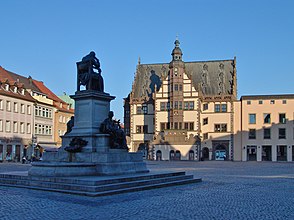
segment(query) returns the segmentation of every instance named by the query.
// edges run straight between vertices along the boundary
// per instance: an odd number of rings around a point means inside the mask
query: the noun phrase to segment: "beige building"
[[[19,162],[26,152],[32,142],[33,109],[35,101],[25,89],[24,90],[23,84],[13,81],[6,79],[1,78],[0,87],[0,162],[5,161],[12,161]],[[3,70],[1,68],[0,72]]]
[[[257,96],[241,96],[241,107],[242,109],[240,117],[242,122],[241,126],[242,136],[240,145],[242,149],[242,161],[254,160],[255,161],[294,161],[294,105],[294,95],[263,95]]]
[[[179,41],[175,40],[175,47],[172,52],[172,59],[170,63],[154,64],[141,64],[139,59],[131,92],[124,101],[124,115],[125,131],[129,146],[131,151],[143,151],[148,159],[161,160],[232,160],[239,161],[254,160],[258,161],[265,160],[280,160],[293,161],[294,130],[293,117],[293,95],[271,96],[243,96],[241,100],[237,100],[237,82],[236,59],[226,60],[187,62],[182,61],[182,52],[179,46]],[[263,117],[272,118],[266,123],[262,122]],[[257,123],[247,123],[255,118]]]

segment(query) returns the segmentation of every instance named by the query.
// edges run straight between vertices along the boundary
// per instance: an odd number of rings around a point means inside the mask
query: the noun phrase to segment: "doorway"
[[[277,148],[277,161],[287,161],[287,146],[285,145],[278,145]]]
[[[189,160],[194,160],[194,152],[195,151],[191,150],[189,152]]]
[[[209,160],[209,149],[206,147],[205,146],[202,150],[202,160]]]
[[[257,146],[253,145],[248,145],[247,148],[247,161],[257,161]]]
[[[156,153],[156,159],[157,161],[161,161],[162,159],[162,153],[159,149]]]
[[[267,146],[262,146],[262,161],[272,161],[272,146],[270,145],[265,145]]]

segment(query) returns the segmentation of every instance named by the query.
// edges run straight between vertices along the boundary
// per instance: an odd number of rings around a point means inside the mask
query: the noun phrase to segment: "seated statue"
[[[67,132],[66,130],[65,135],[71,132],[73,127],[74,127],[74,116],[71,116],[71,118],[67,123]]]
[[[100,64],[99,60],[95,57],[95,52],[91,51],[89,54],[84,57],[83,57],[81,62],[77,62],[78,82],[78,86],[77,90],[80,91],[80,85],[84,85],[86,88],[86,90],[94,90],[102,92],[104,92],[104,86],[103,79],[101,75],[102,70],[101,72]],[[97,72],[93,71],[95,70],[99,71]]]
[[[110,111],[107,118],[102,122],[100,128],[100,132],[110,134],[111,138],[111,148],[122,149],[128,149],[126,141],[126,137],[124,132],[121,128],[119,119],[118,121],[112,119],[114,115],[113,112],[114,111]]]

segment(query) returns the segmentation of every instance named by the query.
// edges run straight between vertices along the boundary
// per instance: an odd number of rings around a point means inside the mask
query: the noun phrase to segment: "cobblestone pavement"
[[[221,161],[189,162],[180,161],[176,162],[153,162],[148,162],[149,169],[156,171],[162,170],[167,171],[185,171],[198,177],[202,177],[203,182],[194,184],[171,187],[95,198],[64,194],[52,192],[47,192],[18,188],[0,186],[0,219],[4,220],[9,219],[122,219],[194,219],[294,219],[294,163],[254,162],[225,162]],[[0,172],[23,170],[28,170],[31,165],[11,164],[0,164]]]

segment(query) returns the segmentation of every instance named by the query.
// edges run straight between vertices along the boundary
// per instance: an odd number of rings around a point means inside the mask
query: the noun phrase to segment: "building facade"
[[[43,82],[32,79],[32,77],[25,77],[6,70],[0,66],[0,77],[1,81],[0,96],[0,161],[19,161],[23,156],[27,156],[30,160],[33,157],[38,159],[42,157],[43,151],[48,151],[57,150],[61,145],[61,140],[60,136],[66,132],[66,124],[70,119],[74,112],[70,105],[59,98],[49,89],[45,86]]]
[[[139,59],[131,92],[124,100],[124,114],[125,132],[128,137],[128,143],[131,151],[143,151],[148,159],[159,160],[233,160],[237,161],[252,160],[259,161],[269,159],[273,161],[280,160],[292,161],[293,157],[294,133],[293,122],[289,122],[294,113],[292,103],[293,95],[278,96],[243,96],[241,100],[237,100],[237,79],[236,58],[227,60],[184,62],[182,58],[183,54],[178,40],[176,40],[170,63],[154,64],[141,64]],[[275,120],[271,120],[269,124],[248,124],[249,117],[266,114],[275,115]],[[262,139],[259,135],[264,126],[278,127],[263,131],[281,134],[281,138],[276,139],[272,136],[266,140]],[[279,117],[286,117],[286,124],[277,126]],[[271,99],[275,100],[275,106],[276,110],[267,104]],[[246,105],[247,101],[251,101],[252,105]],[[257,137],[253,139],[254,129]],[[265,105],[256,104],[257,100]]]
[[[6,78],[7,79],[1,79],[0,84],[0,162],[5,161],[12,161],[19,162],[26,153],[29,147],[32,143],[32,139],[33,113],[34,105],[35,101],[25,89],[22,84],[14,81],[10,81]]]

